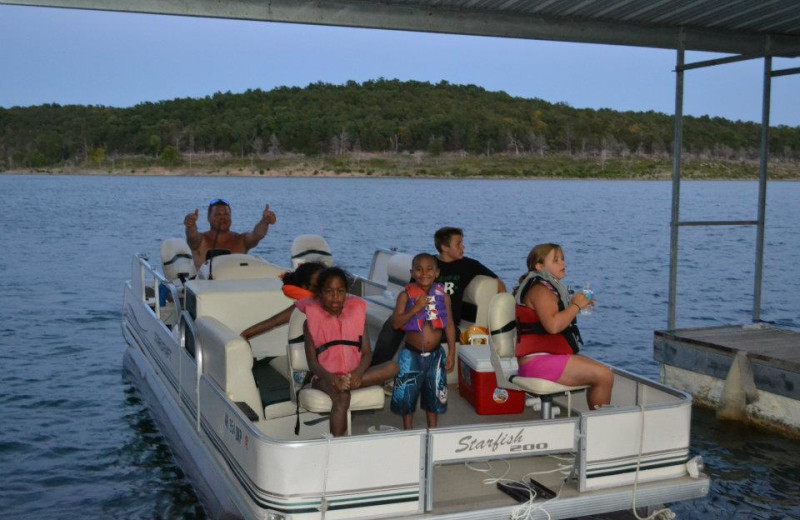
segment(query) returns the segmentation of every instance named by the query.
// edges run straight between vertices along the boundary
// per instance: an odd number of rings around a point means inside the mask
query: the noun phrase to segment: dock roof
[[[8,4],[191,16],[427,32],[677,49],[682,37],[685,49],[751,55],[796,56],[800,54],[800,2],[796,0],[421,0],[132,0],[125,2],[114,0],[0,0],[0,4]]]

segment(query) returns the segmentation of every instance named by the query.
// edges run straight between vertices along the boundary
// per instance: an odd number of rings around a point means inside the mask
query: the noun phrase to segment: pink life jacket
[[[319,363],[324,368],[333,374],[345,374],[353,371],[359,364],[361,360],[361,339],[365,329],[366,313],[366,302],[360,298],[352,295],[347,295],[340,316],[330,315],[323,307],[318,298],[299,299],[295,304],[298,309],[306,314],[306,321],[311,340],[316,349]]]
[[[434,282],[427,294],[415,283],[406,284],[406,291],[409,297],[405,309],[407,311],[413,307],[414,303],[418,298],[427,296],[432,299],[425,308],[413,316],[408,322],[403,325],[402,329],[406,331],[415,332],[421,332],[427,320],[434,329],[444,329],[447,322],[447,315],[445,299],[445,289],[442,283]]]

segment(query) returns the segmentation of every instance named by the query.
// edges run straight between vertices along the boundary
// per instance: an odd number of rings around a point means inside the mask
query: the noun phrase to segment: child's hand
[[[345,374],[343,375],[335,375],[333,381],[333,386],[337,391],[342,392],[346,391],[350,389],[350,374]]]
[[[452,372],[455,366],[455,356],[451,354],[447,355],[445,367],[447,373]]]
[[[361,383],[362,381],[361,376],[355,373],[350,373],[352,374],[349,374],[350,379],[349,382],[349,390],[353,390],[357,389],[361,387]]]
[[[413,305],[411,309],[415,314],[421,311],[426,308],[428,302],[425,296],[418,298],[415,300]]]

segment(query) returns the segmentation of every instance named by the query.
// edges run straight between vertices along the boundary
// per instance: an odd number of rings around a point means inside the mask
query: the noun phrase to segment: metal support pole
[[[671,220],[670,255],[668,310],[668,330],[674,330],[676,321],[678,249],[680,190],[682,143],[683,119],[684,61],[685,56],[683,35],[681,35],[677,53],[675,99],[673,158],[672,193]]]
[[[755,264],[753,305],[752,318],[754,322],[760,321],[762,283],[765,231],[766,198],[769,152],[769,133],[772,68],[772,58],[768,55],[764,60],[764,76],[762,110],[760,156],[757,231]]]

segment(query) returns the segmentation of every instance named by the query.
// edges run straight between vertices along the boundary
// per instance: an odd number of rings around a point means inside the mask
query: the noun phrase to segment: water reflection
[[[132,434],[119,451],[119,465],[135,475],[129,475],[132,483],[148,482],[147,486],[126,487],[109,500],[108,509],[117,518],[169,520],[205,520],[205,514],[189,481],[176,463],[164,439],[141,399],[139,393],[133,385],[128,374],[124,372],[123,379],[125,396],[124,405],[124,420],[130,427]]]

